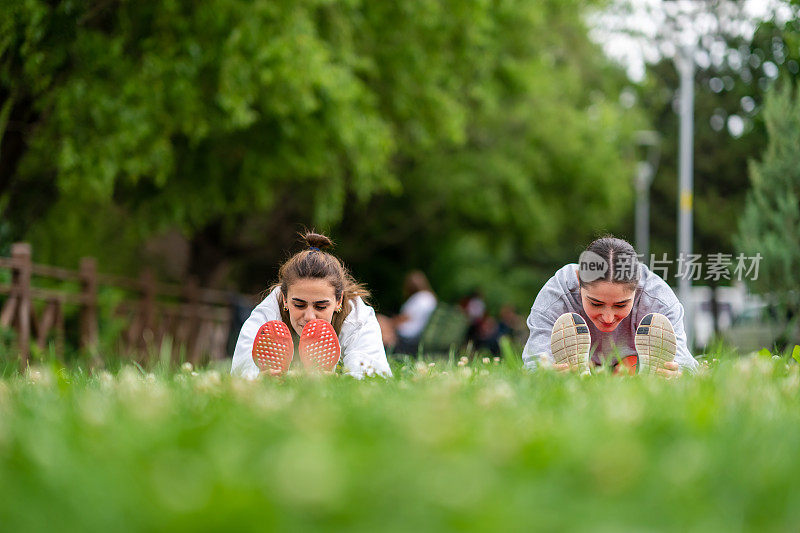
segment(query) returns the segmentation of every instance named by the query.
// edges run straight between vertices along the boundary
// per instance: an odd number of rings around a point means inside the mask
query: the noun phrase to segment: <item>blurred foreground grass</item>
[[[146,373],[134,367],[94,374],[45,366],[0,381],[0,530],[6,531],[208,531],[221,530],[482,531],[575,530],[579,531],[658,530],[692,531],[797,530],[800,520],[800,372],[792,359],[755,356],[717,361],[698,375],[672,380],[525,373],[513,364],[481,359],[465,366],[411,362],[395,368],[395,379],[358,381],[342,376],[296,376],[252,383],[228,377],[224,369]]]

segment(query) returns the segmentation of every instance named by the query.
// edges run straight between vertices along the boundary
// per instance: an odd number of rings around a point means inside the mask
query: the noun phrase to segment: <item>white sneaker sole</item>
[[[578,313],[565,313],[556,320],[551,333],[551,351],[556,364],[569,364],[570,369],[576,369],[581,373],[589,372],[588,360],[591,343],[591,338],[588,327],[584,319]]]
[[[656,374],[657,370],[666,368],[665,363],[674,361],[676,350],[676,338],[673,327],[667,318],[659,313],[652,313],[645,316],[639,324],[635,338],[635,345],[638,356],[638,375],[651,375]]]

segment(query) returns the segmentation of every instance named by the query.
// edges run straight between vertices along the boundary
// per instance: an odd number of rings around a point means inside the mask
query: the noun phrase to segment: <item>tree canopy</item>
[[[759,157],[765,148],[767,139],[763,109],[765,96],[776,81],[797,79],[800,57],[794,27],[798,24],[794,19],[783,25],[769,19],[758,24],[752,39],[729,37],[717,60],[698,66],[695,76],[694,183],[694,228],[695,252],[703,254],[722,253],[732,254],[737,251],[731,221],[737,221],[744,208],[745,196],[750,186],[748,178],[748,160]],[[651,112],[654,126],[663,136],[661,160],[652,191],[652,235],[653,249],[657,256],[674,253],[677,233],[677,189],[678,117],[675,111],[679,83],[672,60],[665,59],[648,68],[647,78],[640,88],[641,105]]]
[[[752,161],[750,165],[750,179],[752,187],[748,194],[743,215],[740,220],[737,238],[739,247],[753,256],[760,255],[761,259],[758,276],[752,284],[767,295],[791,316],[796,317],[800,314],[800,206],[800,152],[797,148],[800,144],[800,97],[794,89],[794,85],[787,85],[770,93],[766,99],[764,116],[768,134],[768,145],[760,161]]]
[[[535,3],[511,0],[402,3],[322,0],[114,2],[4,0],[0,12],[0,149],[0,230],[10,239],[31,239],[39,260],[74,266],[79,255],[96,255],[109,270],[128,271],[151,259],[144,245],[170,230],[179,232],[188,244],[186,272],[200,275],[204,282],[252,290],[267,285],[302,224],[330,232],[339,243],[338,253],[391,305],[399,296],[399,281],[408,268],[427,269],[445,294],[453,297],[477,285],[485,286],[490,300],[528,304],[554,264],[574,258],[584,242],[604,230],[615,229],[630,207],[632,164],[624,155],[634,131],[644,123],[640,111],[621,106],[618,95],[628,81],[589,39],[581,14],[594,2],[553,0]]]

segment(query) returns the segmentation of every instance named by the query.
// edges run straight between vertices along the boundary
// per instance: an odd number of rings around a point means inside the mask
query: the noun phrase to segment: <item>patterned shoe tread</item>
[[[551,350],[556,364],[568,363],[571,368],[576,368],[582,373],[588,371],[588,363],[591,340],[589,330],[583,318],[578,313],[566,313],[558,318],[553,327],[551,335]]]
[[[333,371],[339,361],[341,350],[338,338],[331,324],[325,320],[317,319],[307,323],[304,327],[300,337],[299,348],[299,354],[305,368],[314,370]]]
[[[635,338],[635,345],[639,359],[639,374],[646,375],[656,374],[657,370],[665,368],[665,363],[673,361],[676,353],[676,338],[672,325],[666,317],[659,313],[651,313],[644,317],[640,323]]]
[[[255,338],[252,353],[253,360],[261,372],[276,374],[283,374],[288,370],[293,356],[294,347],[289,329],[283,321],[273,320],[262,325]]]

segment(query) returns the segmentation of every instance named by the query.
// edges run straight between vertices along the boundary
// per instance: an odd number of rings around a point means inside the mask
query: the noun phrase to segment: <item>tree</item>
[[[97,255],[108,268],[123,271],[139,263],[143,244],[169,229],[180,231],[190,248],[187,272],[200,275],[204,282],[252,288],[265,286],[295,237],[289,229],[305,224],[332,232],[341,244],[339,251],[374,288],[390,287],[411,266],[431,267],[450,295],[467,289],[476,275],[453,275],[476,260],[488,263],[482,271],[496,286],[512,272],[525,289],[507,289],[519,302],[531,300],[546,271],[569,257],[598,230],[614,227],[629,208],[631,164],[622,155],[641,119],[637,110],[624,109],[617,99],[625,78],[589,39],[581,16],[591,1],[401,3],[322,0],[86,3],[29,1],[3,5],[0,83],[9,122],[0,124],[4,156],[0,163],[0,220],[11,226],[12,238],[31,238],[41,260],[73,266],[81,254]]]
[[[678,154],[678,78],[673,58],[676,42],[691,43],[695,50],[694,125],[694,167],[693,252],[707,260],[713,254],[736,254],[730,220],[737,220],[742,212],[748,187],[747,161],[759,155],[764,149],[766,137],[762,114],[764,95],[778,79],[796,79],[800,57],[796,39],[797,9],[782,2],[771,2],[767,20],[754,19],[744,3],[721,0],[687,3],[664,2],[647,4],[667,22],[672,18],[675,22],[654,25],[673,29],[665,34],[659,30],[645,41],[657,62],[647,64],[644,82],[636,89],[642,107],[650,111],[653,128],[660,132],[662,140],[660,164],[651,189],[651,253],[658,257],[674,258],[677,238]],[[708,277],[705,269],[699,282],[712,287],[711,310],[717,328],[716,286],[729,282]],[[696,11],[698,16],[677,23],[681,7]],[[614,20],[625,20],[623,13],[612,12]],[[679,272],[674,260],[669,275],[674,276]],[[629,4],[622,0],[617,5]]]
[[[328,2],[247,2],[218,0],[199,5],[193,2],[94,4],[27,2],[10,4],[3,21],[9,36],[3,51],[3,87],[10,96],[4,105],[13,115],[28,116],[29,132],[4,171],[13,181],[0,192],[7,207],[3,215],[16,223],[18,235],[36,232],[42,252],[62,261],[70,255],[57,242],[77,244],[73,251],[88,252],[99,243],[128,235],[128,246],[164,228],[177,227],[188,236],[232,232],[254,212],[302,206],[311,222],[330,224],[340,218],[346,190],[361,198],[397,183],[387,168],[393,145],[390,125],[383,119],[360,74],[363,67],[346,44],[323,39],[316,26],[337,15]],[[95,223],[98,218],[109,219],[101,228]],[[127,216],[125,224],[113,223]]]
[[[758,278],[752,283],[756,288],[776,301],[789,316],[800,317],[800,200],[800,152],[797,148],[800,144],[800,95],[792,88],[796,86],[787,84],[782,88],[770,92],[766,100],[764,116],[769,140],[761,161],[752,161],[749,167],[751,187],[747,197],[744,213],[740,221],[737,242],[742,250],[752,256],[762,255]]]
[[[797,22],[791,21],[783,27],[773,20],[759,23],[752,39],[731,38],[717,58],[695,72],[695,219],[694,232],[696,253],[704,254],[737,252],[728,220],[739,218],[749,186],[746,161],[759,155],[765,147],[766,139],[762,110],[765,93],[778,80],[796,78],[800,56],[797,47],[792,45],[791,28]],[[674,108],[677,77],[671,62],[662,61],[648,68],[648,76],[642,91],[642,107],[653,110],[654,124],[663,137],[661,164],[652,189],[652,218],[659,223],[652,224],[654,252],[658,255],[673,251],[676,237],[677,171],[677,140],[674,134],[678,126]]]
[[[410,268],[419,267],[431,272],[436,290],[445,298],[455,298],[481,286],[491,305],[512,301],[520,308],[529,307],[537,291],[558,265],[575,260],[582,247],[599,233],[614,229],[630,207],[632,195],[632,167],[623,155],[632,141],[633,131],[643,126],[640,112],[620,106],[619,95],[627,81],[622,71],[612,65],[589,39],[583,21],[575,17],[575,5],[561,2],[541,6],[511,3],[493,11],[496,38],[488,48],[493,104],[469,107],[464,142],[427,146],[400,144],[402,195],[377,194],[368,205],[369,212],[381,214],[369,225],[362,224],[358,213],[347,213],[341,227],[345,234],[355,237],[343,246],[344,255],[377,287],[398,287],[386,301],[390,306],[399,304],[402,275]]]

